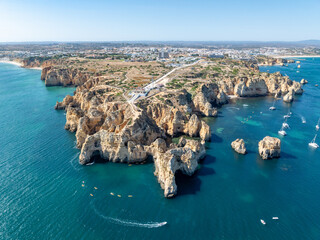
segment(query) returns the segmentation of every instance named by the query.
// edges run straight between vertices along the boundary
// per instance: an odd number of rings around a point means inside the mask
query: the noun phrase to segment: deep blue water
[[[310,83],[304,86],[305,93],[290,104],[286,104],[281,101],[276,102],[277,111],[268,111],[274,100],[269,97],[242,99],[227,105],[220,109],[218,119],[206,119],[213,131],[213,139],[207,146],[207,155],[196,174],[191,177],[177,176],[179,192],[175,199],[164,199],[163,193],[153,173],[154,164],[132,165],[108,163],[89,166],[81,166],[77,163],[79,150],[74,148],[75,135],[64,130],[65,116],[63,111],[55,111],[53,107],[56,101],[61,101],[66,94],[72,94],[73,88],[52,87],[46,88],[40,78],[40,71],[24,69],[9,64],[0,64],[0,200],[0,239],[153,239],[320,239],[320,150],[311,150],[308,145],[315,133],[315,126],[320,116],[319,101],[320,89],[314,85],[320,82],[320,59],[304,59],[298,74],[297,64],[292,64],[287,67],[262,67],[262,71],[280,71],[295,80],[307,79]],[[261,160],[258,155],[258,142],[266,135],[276,136],[285,115],[290,110],[294,114],[288,121],[291,127],[286,137],[282,137],[282,149],[281,158],[267,161]],[[240,137],[245,139],[249,153],[244,156],[234,153],[230,146],[230,142]],[[267,224],[263,226],[259,219],[264,219]],[[303,117],[307,120],[304,125],[301,120]],[[270,218],[279,217],[277,221]],[[166,220],[166,225],[160,226]]]

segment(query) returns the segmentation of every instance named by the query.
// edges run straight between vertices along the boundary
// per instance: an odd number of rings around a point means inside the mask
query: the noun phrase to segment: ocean
[[[155,176],[153,164],[133,165],[110,163],[82,166],[78,164],[79,150],[75,148],[75,134],[64,130],[65,118],[64,111],[54,111],[55,102],[62,100],[66,94],[73,94],[74,88],[46,87],[40,79],[40,70],[25,69],[0,62],[0,239],[66,239],[70,240],[129,239],[245,239],[320,239],[320,149],[311,149],[308,144],[316,134],[315,126],[320,116],[320,88],[314,85],[320,83],[320,58],[303,58],[298,69],[296,63],[285,66],[261,67],[261,71],[280,72],[288,75],[291,79],[299,81],[304,78],[310,82],[304,86],[305,93],[289,105],[279,100],[275,102],[276,111],[268,110],[274,101],[272,97],[248,98],[239,99],[219,109],[219,117],[205,119],[212,129],[212,141],[207,143],[207,156],[201,163],[198,171],[191,177],[177,175],[178,195],[172,199],[165,199]],[[272,160],[261,160],[258,154],[258,142],[267,135],[282,138],[281,158]],[[239,155],[234,152],[229,144],[237,138],[244,138],[248,151],[248,155]],[[284,117],[290,110],[293,114],[288,120],[290,128],[284,138],[277,133],[281,126]],[[266,225],[261,224],[260,219],[264,219]],[[278,217],[278,221],[271,218]]]

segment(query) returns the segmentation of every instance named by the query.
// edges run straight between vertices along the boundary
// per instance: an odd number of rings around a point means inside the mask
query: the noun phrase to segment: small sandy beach
[[[4,63],[11,64],[21,67],[22,67],[22,63],[21,63],[14,61],[0,59],[0,63]],[[42,68],[40,67],[35,67],[31,68],[27,68],[29,69],[42,70]]]
[[[0,63],[2,63],[13,64],[21,67],[23,65],[21,63],[13,61],[8,60],[4,60],[0,59]]]

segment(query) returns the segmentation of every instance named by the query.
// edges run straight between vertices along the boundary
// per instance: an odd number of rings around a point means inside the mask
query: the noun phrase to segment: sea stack
[[[266,136],[264,139],[259,142],[259,153],[262,159],[266,160],[267,159],[278,158],[280,157],[281,147],[281,141],[279,138],[269,137],[271,136]]]
[[[231,143],[231,147],[238,153],[241,154],[246,154],[246,150],[245,143],[243,139],[237,139]]]
[[[283,97],[283,101],[289,103],[290,103],[294,100],[294,96],[295,92],[293,89],[290,89],[288,93]]]
[[[302,84],[307,84],[309,82],[305,79],[303,79],[299,82]]]

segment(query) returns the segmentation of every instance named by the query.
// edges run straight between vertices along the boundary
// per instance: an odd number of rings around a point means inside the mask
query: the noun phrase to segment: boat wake
[[[240,108],[234,107],[228,107],[225,109],[229,110],[233,109],[240,110]]]
[[[148,228],[158,228],[163,226],[167,224],[167,222],[155,222],[141,223],[127,220],[123,220],[106,216],[105,216],[98,211],[94,206],[92,202],[91,201],[91,205],[95,213],[100,217],[108,221],[113,223],[118,224],[125,226],[135,227]]]
[[[301,114],[300,116],[301,120],[302,123],[306,123],[306,121],[305,116],[304,118]]]
[[[74,146],[73,147],[74,149],[78,149],[77,146],[77,140],[74,141]]]
[[[78,160],[79,156],[80,153],[76,153],[74,156],[74,157],[71,158],[70,163],[70,164],[75,171],[80,171],[82,169],[79,164]]]

